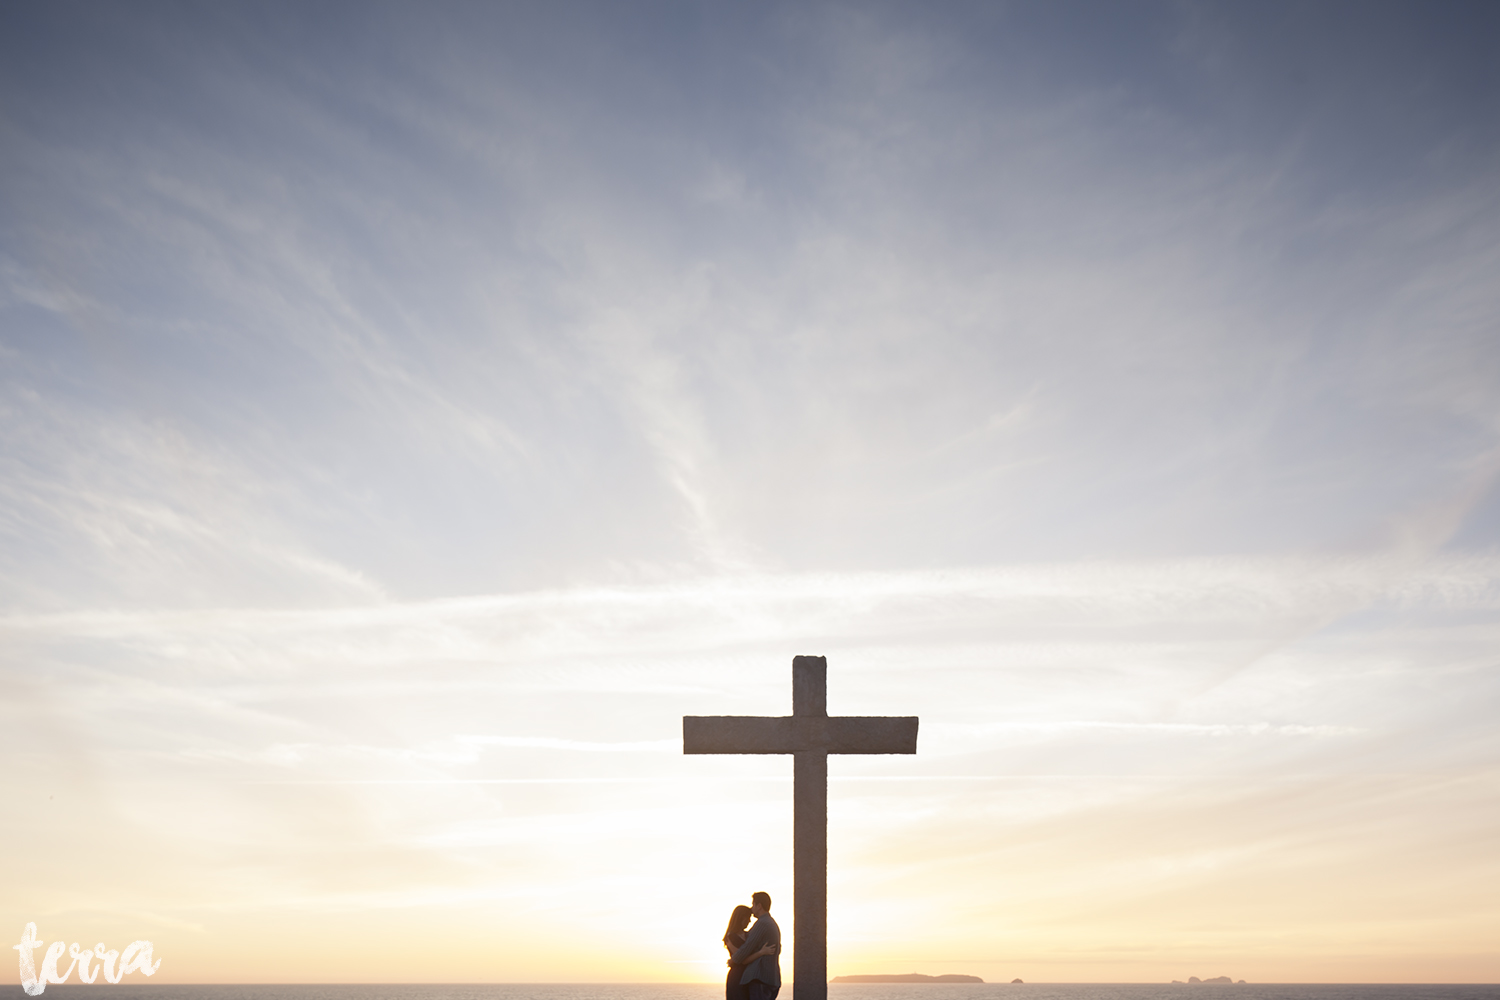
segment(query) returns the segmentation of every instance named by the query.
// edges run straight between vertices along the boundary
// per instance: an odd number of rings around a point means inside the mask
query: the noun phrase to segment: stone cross
[[[827,1000],[827,754],[915,754],[918,726],[918,717],[828,717],[826,691],[826,657],[796,656],[793,662],[793,713],[790,717],[686,716],[683,720],[684,754],[792,754],[794,758],[794,865],[793,908],[794,944],[793,1000]]]

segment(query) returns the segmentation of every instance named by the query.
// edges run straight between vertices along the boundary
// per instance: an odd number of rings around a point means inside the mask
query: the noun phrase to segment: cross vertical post
[[[828,753],[825,747],[794,752],[793,890],[794,902],[794,970],[793,1000],[820,995],[797,988],[796,982],[822,983],[821,996],[826,996],[827,972],[827,820]],[[826,719],[826,658],[798,655],[793,662],[793,718]]]
[[[830,753],[915,754],[919,719],[915,717],[831,717],[827,716],[826,657],[796,656],[793,662],[793,713],[790,717],[684,716],[683,723],[684,754],[792,754],[794,763],[793,1000],[827,1000],[827,815],[828,757]]]

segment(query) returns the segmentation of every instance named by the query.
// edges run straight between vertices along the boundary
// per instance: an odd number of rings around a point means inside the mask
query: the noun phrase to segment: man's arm
[[[769,922],[758,920],[751,929],[744,944],[737,949],[731,959],[732,963],[736,965],[746,964],[748,958],[763,947],[769,934]]]

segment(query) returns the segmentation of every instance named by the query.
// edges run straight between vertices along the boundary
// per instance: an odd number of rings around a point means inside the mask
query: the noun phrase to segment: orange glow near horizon
[[[637,591],[624,618],[619,594],[557,596],[412,608],[330,619],[124,618],[11,621],[10,634],[37,647],[67,633],[118,634],[186,660],[263,643],[266,631],[327,681],[272,682],[256,698],[307,702],[304,736],[273,735],[245,708],[199,718],[156,703],[98,702],[102,715],[79,716],[87,701],[11,718],[30,745],[52,753],[10,777],[31,806],[10,853],[28,860],[2,902],[11,924],[36,921],[44,940],[154,941],[162,982],[331,982],[714,981],[723,962],[718,939],[731,906],[764,887],[790,920],[791,763],[783,758],[683,757],[677,735],[682,714],[786,712],[789,658],[717,653],[701,636],[734,643],[735,628],[759,628],[792,604],[825,629],[849,627],[829,661],[832,714],[920,714],[923,728],[916,757],[833,758],[830,775],[830,975],[912,970],[1046,981],[1161,981],[1227,974],[1252,981],[1489,981],[1500,978],[1492,945],[1500,910],[1480,873],[1491,869],[1496,777],[1486,770],[1392,769],[1385,736],[1358,717],[1301,711],[1299,724],[1269,723],[1255,703],[1304,675],[1313,645],[1233,681],[1218,698],[1170,721],[1134,721],[1109,692],[1005,670],[1007,659],[1108,664],[1128,674],[1142,706],[1173,697],[1175,655],[1115,643],[1111,618],[1138,632],[1148,605],[1168,633],[1245,604],[1262,616],[1281,579],[1270,566],[1191,570],[1177,610],[1161,571],[1117,568],[1063,576],[1031,570],[969,577],[745,582],[727,589]],[[901,672],[880,639],[959,614],[1004,631],[1008,613],[1069,637],[1064,645],[950,647],[930,671]],[[560,605],[579,625],[548,668],[472,672],[465,657],[504,659],[513,625],[544,611],[556,630]],[[429,648],[446,644],[459,656],[421,692],[391,681]],[[310,729],[330,697],[361,708],[319,737]],[[144,711],[174,720],[154,738],[133,727]],[[1204,572],[1219,573],[1222,605],[1203,607]],[[109,745],[159,739],[122,759]],[[1087,617],[1098,643],[1081,644],[1075,622]],[[1342,570],[1334,569],[1307,589],[1338,588]],[[1301,597],[1276,597],[1300,614]],[[225,725],[247,734],[224,743]]]

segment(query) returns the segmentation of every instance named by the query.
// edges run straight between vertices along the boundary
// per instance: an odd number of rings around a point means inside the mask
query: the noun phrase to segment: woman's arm
[[[746,965],[768,955],[780,954],[780,944],[767,944],[758,951],[747,957],[744,963]],[[731,957],[728,964],[732,966],[735,964],[732,957],[733,952],[731,950]]]

